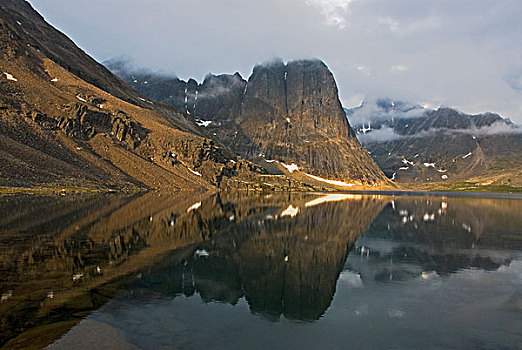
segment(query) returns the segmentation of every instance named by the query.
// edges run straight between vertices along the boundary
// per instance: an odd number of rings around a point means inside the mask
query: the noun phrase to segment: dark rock
[[[303,170],[314,175],[330,178],[359,181],[365,183],[377,183],[383,180],[383,175],[366,151],[359,143],[346,118],[338,97],[338,91],[333,75],[321,60],[310,60],[292,61],[286,64],[280,60],[255,66],[247,83],[238,72],[232,75],[207,75],[202,84],[198,84],[192,79],[185,83],[177,78],[151,74],[130,73],[114,62],[107,64],[113,71],[136,88],[142,95],[171,105],[189,114],[202,126],[206,120],[205,131],[214,135],[222,143],[240,156],[263,165],[267,164],[264,159],[277,160],[287,163],[296,163]],[[280,171],[272,168],[271,173]]]

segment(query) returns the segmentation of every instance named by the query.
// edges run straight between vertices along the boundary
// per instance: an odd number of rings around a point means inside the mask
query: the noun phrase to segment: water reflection
[[[389,197],[336,194],[331,195],[287,194],[251,195],[224,193],[211,196],[149,193],[142,196],[8,197],[0,199],[0,326],[0,342],[8,348],[45,347],[73,328],[64,338],[54,344],[54,348],[93,347],[86,340],[93,331],[108,335],[99,339],[98,347],[178,347],[245,348],[245,343],[218,343],[215,338],[227,337],[221,325],[227,319],[236,320],[240,326],[255,324],[259,332],[248,336],[252,338],[263,336],[264,324],[273,325],[272,332],[290,327],[281,317],[303,327],[302,341],[307,338],[307,330],[321,337],[331,333],[331,342],[319,345],[334,348],[347,333],[339,331],[337,341],[333,320],[346,324],[365,315],[373,315],[372,328],[383,319],[404,320],[412,313],[400,305],[383,307],[383,313],[373,307],[393,296],[393,285],[431,287],[464,271],[502,271],[517,265],[522,259],[522,201],[512,200],[419,197]],[[502,306],[520,315],[521,293],[510,293],[511,301]],[[234,309],[207,309],[204,316],[194,300],[200,300],[205,305],[229,305]],[[303,342],[302,348],[314,348],[315,342]],[[242,313],[245,307],[256,316],[249,318]],[[412,299],[425,295],[422,288]],[[361,330],[361,324],[353,324],[353,330]],[[279,345],[289,340],[282,334]]]
[[[371,254],[372,264],[361,264],[372,269],[364,275],[367,280],[370,273],[376,281],[395,281],[416,278],[429,279],[436,275],[445,276],[464,269],[479,269],[487,271],[497,270],[502,266],[508,266],[514,258],[519,257],[519,253],[522,249],[522,218],[519,214],[522,210],[522,202],[518,200],[478,199],[453,199],[411,198],[407,200],[392,200],[382,211],[357,244],[356,251],[366,251],[366,256]],[[353,265],[359,264],[354,257]]]
[[[229,215],[236,223],[221,226],[210,239],[199,245],[195,253],[182,264],[176,266],[176,262],[152,267],[146,277],[133,287],[142,288],[149,292],[157,292],[167,296],[199,294],[205,302],[215,301],[235,304],[245,296],[251,311],[270,320],[277,320],[281,315],[296,320],[316,320],[326,311],[335,292],[336,282],[350,248],[373,220],[384,204],[382,200],[367,198],[352,201],[348,200],[334,205],[326,203],[320,206],[307,206],[307,197],[293,195],[289,197],[277,197],[265,198],[261,206],[256,202],[227,202],[232,211]],[[291,207],[293,215],[287,215]]]

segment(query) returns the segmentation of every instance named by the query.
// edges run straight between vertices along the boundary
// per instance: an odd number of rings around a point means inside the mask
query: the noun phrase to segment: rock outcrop
[[[190,114],[200,126],[236,153],[269,169],[269,164],[274,160],[289,164],[295,163],[301,171],[328,179],[339,179],[359,184],[377,184],[385,181],[381,171],[358,141],[346,118],[339,99],[335,79],[325,64],[319,60],[300,60],[287,62],[275,61],[255,66],[247,82],[237,72],[233,75],[208,75],[202,84],[198,84],[192,79],[186,82],[154,74],[127,71],[120,62],[107,62],[108,67],[147,97],[169,104]],[[271,171],[278,171],[273,166]]]

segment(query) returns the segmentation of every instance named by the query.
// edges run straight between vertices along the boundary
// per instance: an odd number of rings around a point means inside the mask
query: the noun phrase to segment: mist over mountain
[[[357,133],[360,140],[363,144],[375,141],[384,141],[406,137],[418,137],[437,132],[454,133],[472,133],[476,135],[485,135],[519,133],[522,129],[517,125],[495,113],[487,113],[472,115],[460,112],[455,109],[447,107],[440,107],[435,109],[408,102],[396,101],[389,99],[377,99],[363,102],[359,107],[349,109],[345,108],[347,116]]]
[[[478,176],[489,177],[491,181],[501,175],[501,183],[511,184],[520,181],[519,167],[522,156],[522,128],[497,114],[489,113],[470,115],[448,107],[442,107],[435,109],[426,108],[417,104],[389,99],[378,99],[371,101],[364,101],[361,106],[345,110],[348,118],[353,126],[359,139],[386,174],[393,180],[407,182],[433,182],[463,180]]]

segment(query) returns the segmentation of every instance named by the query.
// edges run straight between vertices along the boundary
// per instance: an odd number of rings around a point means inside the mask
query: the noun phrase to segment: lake
[[[343,194],[265,193],[174,194],[150,192],[142,195],[0,196],[0,348],[12,349],[304,349],[522,349],[522,199],[421,195],[410,196]]]

